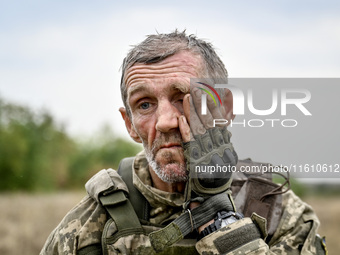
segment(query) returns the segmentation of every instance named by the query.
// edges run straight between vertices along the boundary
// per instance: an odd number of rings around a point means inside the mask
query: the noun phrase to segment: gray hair
[[[201,56],[203,60],[203,64],[204,72],[200,78],[208,77],[214,81],[221,80],[226,80],[228,76],[227,70],[211,44],[201,39],[199,39],[194,35],[186,35],[185,31],[181,32],[175,31],[168,34],[162,34],[148,35],[145,40],[131,49],[123,61],[122,68],[121,84],[120,84],[122,100],[129,116],[131,116],[130,108],[127,101],[127,88],[125,82],[125,75],[128,69],[137,63],[148,64],[156,63],[161,61],[168,57],[173,55],[181,51],[185,50]]]

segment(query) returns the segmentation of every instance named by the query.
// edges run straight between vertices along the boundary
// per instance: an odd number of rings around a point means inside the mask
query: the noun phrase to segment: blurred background
[[[121,158],[133,155],[141,149],[128,136],[118,110],[122,103],[119,90],[121,62],[131,46],[141,41],[149,34],[171,32],[176,28],[210,41],[216,48],[228,70],[230,77],[241,78],[271,77],[290,78],[340,78],[340,1],[322,1],[268,1],[165,1],[144,1],[140,3],[129,1],[44,1],[40,0],[24,1],[0,1],[0,222],[0,254],[38,254],[48,235],[67,212],[85,195],[84,184],[94,173],[104,168],[116,168]],[[339,178],[318,179],[311,181],[292,179],[294,191],[315,209],[321,221],[320,236],[326,236],[330,255],[340,249],[338,240],[340,223]],[[235,135],[234,145],[242,149],[238,151],[241,158],[250,157],[254,160],[277,163],[283,158],[271,147],[274,140],[261,142],[264,150],[242,145],[250,140]],[[325,120],[313,118],[313,127],[320,136],[332,136],[334,145],[339,140],[339,134],[326,132],[320,128]],[[338,117],[340,106],[338,101],[333,103],[334,118]],[[303,142],[300,148],[294,148],[303,153]],[[338,155],[333,161],[340,163]],[[326,147],[321,153],[328,153]]]

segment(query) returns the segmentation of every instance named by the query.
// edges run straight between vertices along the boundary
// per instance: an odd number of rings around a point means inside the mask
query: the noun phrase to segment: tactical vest
[[[90,255],[105,254],[109,255],[113,244],[117,244],[120,238],[128,236],[142,241],[143,245],[139,247],[132,247],[136,254],[155,254],[148,239],[148,234],[165,226],[156,225],[149,222],[149,216],[150,206],[148,202],[145,198],[133,184],[133,163],[134,157],[123,159],[120,164],[118,170],[129,191],[129,194],[122,190],[106,190],[98,195],[99,200],[110,216],[104,227],[102,235],[102,243],[85,247],[77,252],[81,255],[86,254]],[[249,159],[238,161],[237,169],[240,170],[241,166],[246,167],[256,166],[258,170],[257,174],[253,172],[248,174],[240,172],[233,173],[233,181],[231,187],[233,196],[237,211],[242,213],[245,217],[249,217],[254,212],[267,219],[268,242],[275,231],[279,223],[282,209],[282,188],[287,183],[287,179],[283,185],[279,185],[272,182],[272,176],[270,172],[263,173],[262,169],[269,169],[270,164],[254,162]],[[196,239],[197,231],[158,254],[198,254],[195,248]]]

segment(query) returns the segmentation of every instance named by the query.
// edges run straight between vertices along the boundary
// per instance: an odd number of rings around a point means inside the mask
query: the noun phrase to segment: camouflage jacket
[[[149,233],[179,216],[182,210],[183,194],[169,193],[153,188],[144,153],[137,155],[134,164],[133,183],[151,205],[150,222],[142,225],[143,233],[130,233],[114,238],[117,233],[117,227],[114,221],[110,219],[105,210],[98,200],[98,194],[104,190],[123,190],[128,192],[127,187],[115,170],[102,170],[86,184],[88,195],[68,213],[48,238],[40,254],[62,254],[66,255],[77,254],[79,250],[94,244],[102,245],[103,254],[155,254],[148,237]],[[291,190],[282,195],[282,209],[279,214],[280,216],[274,229],[268,237],[268,227],[265,219],[255,214],[228,225],[214,232],[198,241],[194,238],[183,239],[160,254],[291,254],[317,254],[315,242],[319,221],[317,217],[310,206],[299,199]],[[245,210],[243,202],[246,198],[242,194],[242,186],[237,188],[237,180],[241,179],[237,177],[233,184],[233,196],[238,210]]]

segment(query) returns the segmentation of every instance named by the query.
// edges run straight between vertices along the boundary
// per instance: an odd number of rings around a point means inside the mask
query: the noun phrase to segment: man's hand
[[[194,197],[201,197],[206,198],[225,191],[229,189],[231,181],[231,167],[235,167],[237,160],[237,155],[230,141],[230,134],[225,127],[213,127],[213,119],[219,119],[226,118],[225,109],[221,106],[215,106],[214,102],[209,97],[207,101],[207,115],[197,113],[201,106],[201,99],[202,91],[197,88],[193,88],[190,95],[186,95],[183,102],[184,116],[179,117],[179,127],[182,135],[184,152],[187,164],[187,169],[189,176],[189,180],[187,186],[186,197],[187,201]]]
[[[230,141],[230,134],[225,127],[213,127],[213,119],[220,119],[226,116],[224,108],[215,106],[212,100],[207,99],[207,115],[198,115],[197,110],[201,104],[201,92],[198,88],[191,89],[191,95],[186,95],[183,100],[183,104],[184,116],[179,116],[179,127],[183,141],[184,156],[187,164],[187,171],[189,178],[186,184],[185,193],[186,209],[190,208],[184,212],[171,223],[161,230],[155,231],[149,234],[150,241],[153,247],[157,251],[162,251],[166,247],[176,242],[197,228],[200,233],[200,237],[204,236],[229,223],[237,220],[234,216],[229,217],[226,213],[236,211],[232,201],[230,188],[232,171],[214,171],[208,172],[203,170],[203,168],[216,167],[226,167],[235,166],[237,162],[237,156]],[[221,213],[226,216],[224,221],[222,221]],[[219,216],[215,222],[216,216]]]
[[[203,168],[216,167],[225,168],[230,166],[235,167],[237,160],[237,156],[230,141],[230,134],[225,127],[213,127],[213,119],[227,117],[224,115],[224,107],[216,107],[212,101],[207,99],[207,115],[201,115],[197,113],[201,102],[201,93],[199,89],[195,88],[191,91],[191,95],[185,95],[183,104],[184,116],[179,117],[179,127],[183,141],[184,155],[187,165],[188,179],[185,190],[186,209],[188,209],[172,222],[161,230],[155,231],[149,234],[150,241],[153,247],[157,251],[161,251],[165,248],[181,239],[196,228],[200,233],[200,238],[226,225],[236,221],[239,217],[235,217],[235,208],[232,201],[230,188],[232,171],[204,171]]]

